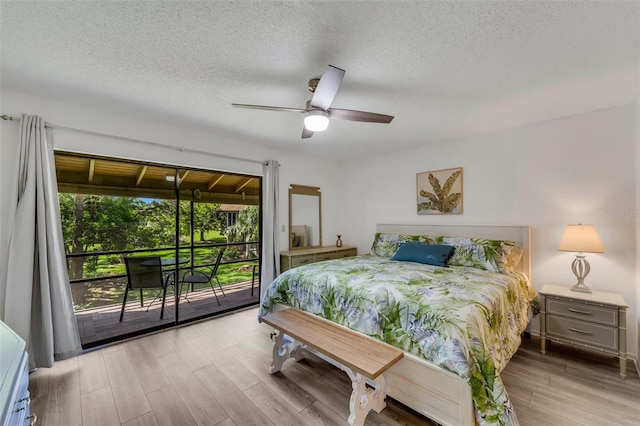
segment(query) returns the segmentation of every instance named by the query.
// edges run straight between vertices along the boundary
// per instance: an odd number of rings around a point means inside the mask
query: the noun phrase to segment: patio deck
[[[175,310],[174,296],[171,290],[167,293],[164,315],[164,319],[160,320],[161,301],[157,300],[147,312],[147,305],[149,301],[145,300],[145,306],[141,307],[139,301],[135,300],[126,304],[123,321],[119,321],[122,303],[97,308],[89,309],[76,312],[76,318],[83,347],[95,346],[99,342],[113,341],[120,336],[127,337],[133,333],[140,333],[144,330],[170,325],[174,322]],[[188,303],[182,295],[180,300],[179,309],[180,321],[188,320],[207,315],[229,311],[239,307],[259,303],[259,288],[256,282],[253,296],[251,296],[251,281],[237,283],[224,285],[225,297],[221,294],[220,289],[216,287],[220,305],[216,302],[215,297],[210,287],[188,293]]]

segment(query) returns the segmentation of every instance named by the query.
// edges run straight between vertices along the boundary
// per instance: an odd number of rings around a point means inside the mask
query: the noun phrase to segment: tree
[[[259,210],[258,206],[250,206],[240,211],[236,222],[233,226],[229,227],[226,232],[227,238],[229,242],[239,242],[258,241],[259,237]],[[245,257],[249,258],[249,246],[248,243],[245,247]]]
[[[220,211],[220,204],[214,203],[194,203],[194,231],[197,230],[200,234],[200,240],[201,242],[205,241],[205,233],[211,231],[218,230],[223,234],[226,232],[226,217],[224,213]]]
[[[153,247],[174,245],[175,241],[175,200],[151,200],[153,201],[143,203],[139,211],[139,215],[143,218],[143,221],[138,229],[137,235],[132,235],[131,248]],[[188,225],[181,219],[181,234],[184,235],[184,229],[188,229]],[[186,213],[185,207],[181,204],[181,218],[184,218]]]
[[[156,235],[152,232],[141,232],[140,228],[144,223],[144,216],[139,213],[144,208],[144,204],[140,199],[125,197],[115,197],[84,194],[68,194],[62,193],[59,197],[63,235],[66,253],[79,254],[95,251],[116,251],[135,247],[139,244],[149,243],[146,237]],[[69,270],[71,279],[79,279],[85,277],[85,272],[92,273],[96,271],[98,263],[98,256],[74,256],[69,259]],[[83,304],[86,298],[87,288],[83,285],[72,285],[73,300],[77,304]]]

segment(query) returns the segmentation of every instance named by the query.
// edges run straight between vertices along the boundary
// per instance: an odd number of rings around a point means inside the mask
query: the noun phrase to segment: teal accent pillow
[[[448,261],[454,253],[454,247],[447,245],[436,245],[406,242],[401,245],[391,260],[414,262],[445,267]]]

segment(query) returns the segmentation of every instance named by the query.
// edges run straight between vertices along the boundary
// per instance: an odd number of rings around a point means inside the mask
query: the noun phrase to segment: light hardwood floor
[[[68,360],[57,362],[52,369],[40,369],[31,374],[32,411],[38,415],[37,426],[110,425],[142,426],[233,425],[344,425],[348,416],[348,404],[351,387],[346,374],[313,356],[300,362],[287,361],[281,373],[268,374],[271,352],[268,326],[257,324],[257,308],[239,313],[167,331],[99,349]],[[568,350],[559,345],[550,345],[547,355],[538,354],[539,340],[532,338],[525,341],[502,375],[522,425],[640,425],[640,380],[631,364],[627,381],[618,377],[617,362],[611,358]],[[380,414],[370,412],[365,425],[433,425],[429,420],[389,399],[387,408]]]

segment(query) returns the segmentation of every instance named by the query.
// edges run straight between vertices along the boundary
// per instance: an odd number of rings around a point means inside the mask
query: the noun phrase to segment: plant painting
[[[417,184],[417,212],[419,215],[448,214],[462,214],[463,201],[462,192],[462,167],[428,172],[418,173],[416,178]]]

